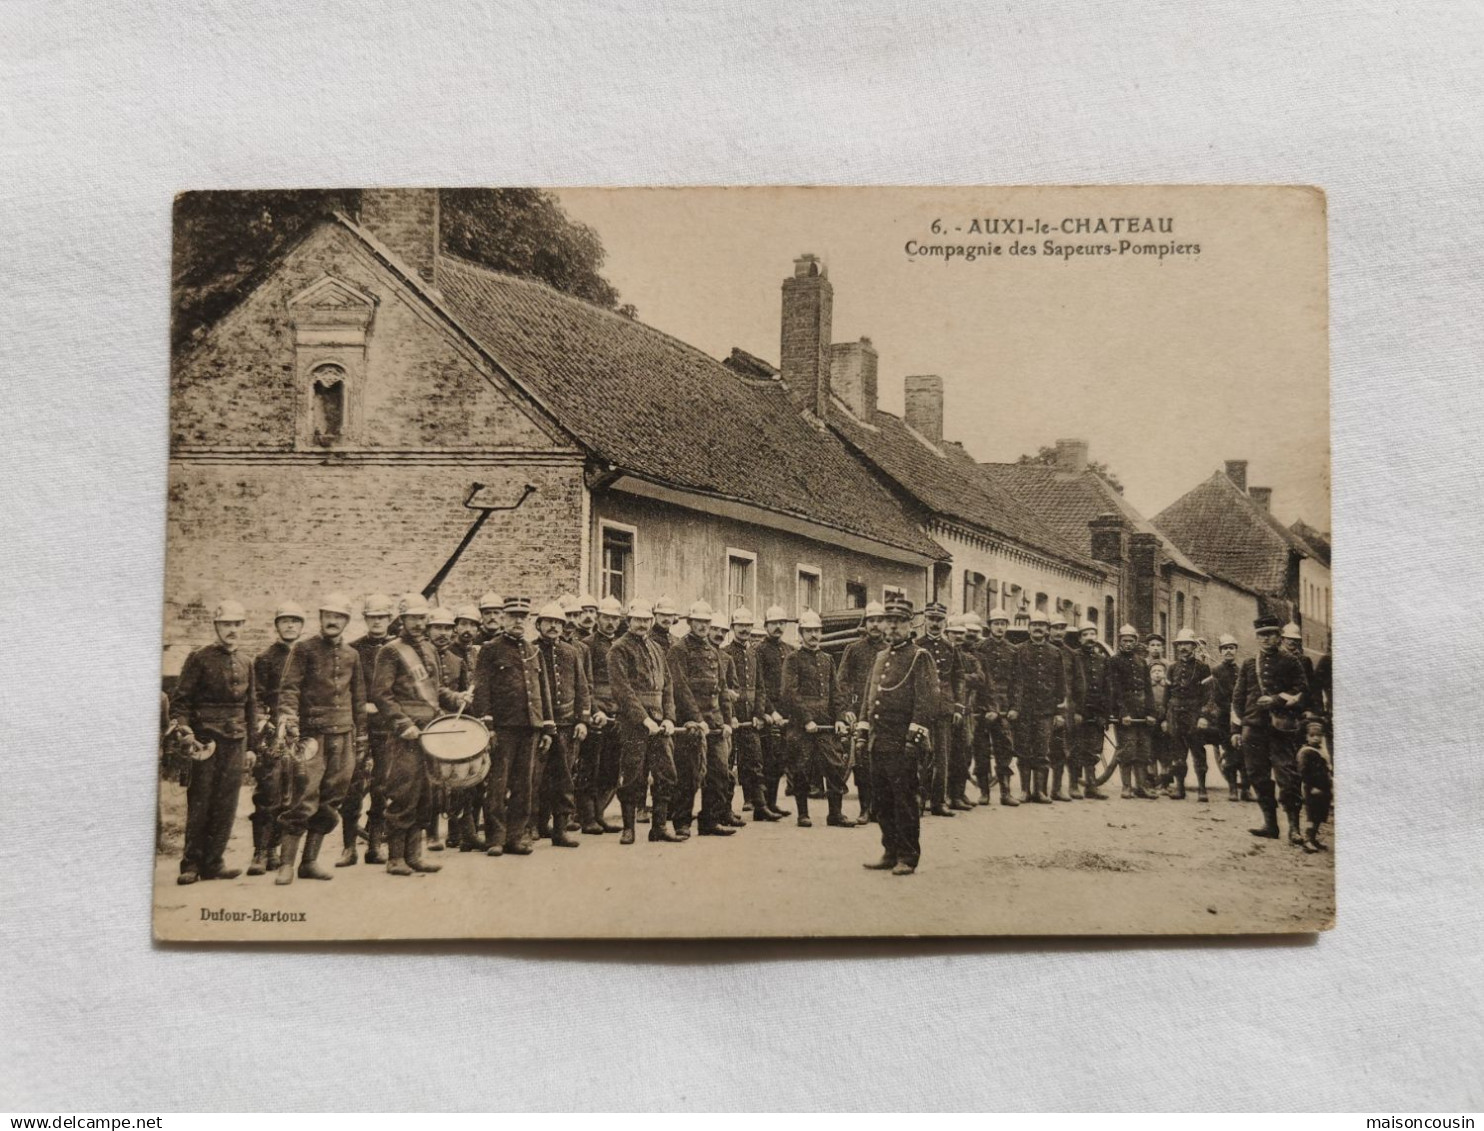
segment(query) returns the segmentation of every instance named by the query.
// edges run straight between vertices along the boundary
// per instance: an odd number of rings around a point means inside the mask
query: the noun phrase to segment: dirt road
[[[1296,932],[1321,930],[1334,921],[1333,852],[1309,855],[1283,841],[1254,840],[1245,830],[1259,818],[1255,804],[1228,803],[1222,790],[1209,805],[1190,800],[1076,802],[1008,809],[993,804],[950,819],[924,818],[922,867],[914,877],[894,877],[860,867],[880,854],[878,828],[830,829],[819,816],[813,829],[751,822],[733,838],[699,838],[677,845],[647,843],[620,846],[616,835],[581,837],[580,849],[557,849],[544,842],[525,859],[444,852],[429,856],[446,866],[438,875],[397,879],[364,864],[336,870],[334,881],[275,886],[270,876],[176,885],[177,856],[157,857],[155,902],[157,935],[172,940],[488,937],[866,935]],[[228,861],[244,868],[250,856],[249,794],[244,791]],[[253,920],[253,913],[286,912],[297,921]],[[339,853],[338,830],[324,850],[331,863]],[[206,918],[202,912],[242,913],[245,918]],[[179,803],[167,797],[167,817]]]

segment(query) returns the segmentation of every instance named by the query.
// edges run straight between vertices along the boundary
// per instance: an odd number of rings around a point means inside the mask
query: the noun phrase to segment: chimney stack
[[[857,342],[832,343],[830,347],[830,386],[834,394],[846,403],[852,413],[859,419],[867,423],[873,422],[877,404],[878,355],[869,337],[863,337]]]
[[[943,438],[944,395],[942,378],[937,375],[906,376],[904,384],[906,423],[935,445],[941,445]]]
[[[1248,460],[1226,460],[1225,465],[1225,474],[1243,494],[1247,492],[1247,476]]]
[[[1250,488],[1248,492],[1249,496],[1259,509],[1265,512],[1270,512],[1271,508],[1272,488],[1268,487],[1254,487]]]
[[[1059,471],[1076,474],[1081,474],[1087,467],[1089,446],[1088,441],[1079,439],[1057,439],[1056,444],[1056,466]]]
[[[1127,537],[1128,525],[1121,515],[1112,512],[1099,515],[1089,521],[1091,558],[1113,565],[1122,565],[1127,555]]]
[[[822,262],[813,253],[804,253],[794,261],[794,273],[782,283],[782,315],[780,361],[781,376],[794,395],[822,420],[827,418],[831,376],[831,346],[833,290]]]
[[[435,284],[435,263],[439,250],[439,193],[437,189],[396,189],[362,189],[358,219],[361,226],[424,283]]]

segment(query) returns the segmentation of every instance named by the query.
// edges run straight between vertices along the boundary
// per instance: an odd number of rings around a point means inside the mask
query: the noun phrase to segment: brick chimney
[[[1248,495],[1260,510],[1270,513],[1271,507],[1271,501],[1273,489],[1269,487],[1259,487],[1255,486],[1248,489]]]
[[[439,237],[439,194],[437,189],[362,189],[358,219],[361,226],[424,283],[436,283],[435,268]]]
[[[831,346],[833,290],[822,262],[813,253],[804,253],[794,261],[794,273],[782,283],[782,312],[780,362],[781,375],[795,397],[821,419],[827,418],[831,376]]]
[[[830,347],[830,385],[835,395],[845,402],[855,416],[868,423],[873,421],[877,404],[878,355],[869,337],[863,337],[857,342],[832,343]]]
[[[1087,467],[1089,445],[1086,440],[1074,439],[1057,439],[1056,444],[1056,466],[1058,471],[1075,474],[1081,474]]]
[[[1247,478],[1248,460],[1226,460],[1225,465],[1225,474],[1237,487],[1240,492],[1247,493]]]
[[[1130,605],[1131,623],[1142,633],[1153,632],[1156,626],[1155,608],[1158,586],[1159,536],[1149,532],[1134,532],[1130,538],[1129,564],[1130,580]]]
[[[1127,551],[1126,536],[1128,525],[1121,515],[1114,513],[1103,513],[1089,521],[1091,548],[1091,556],[1094,560],[1120,566],[1125,560]]]
[[[937,375],[906,376],[904,383],[906,423],[934,444],[941,444],[943,437],[944,396],[942,378]]]

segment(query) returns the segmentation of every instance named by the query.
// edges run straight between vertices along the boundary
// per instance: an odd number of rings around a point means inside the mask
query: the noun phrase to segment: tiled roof
[[[1329,535],[1316,529],[1301,519],[1295,521],[1288,529],[1314,551],[1314,555],[1327,567],[1331,564],[1330,560],[1332,550],[1331,541]]]
[[[1015,541],[1081,569],[1103,572],[1105,568],[1091,560],[1086,550],[1062,536],[1016,496],[996,486],[978,473],[978,464],[956,443],[930,444],[897,416],[878,410],[868,425],[847,412],[837,409],[831,413],[830,424],[852,449],[926,508],[939,515]]]
[[[1240,586],[1266,594],[1283,594],[1287,584],[1290,553],[1316,557],[1313,549],[1240,490],[1224,472],[1217,472],[1153,518],[1153,523],[1203,568]]]
[[[1095,472],[1070,473],[1044,464],[983,463],[979,465],[980,472],[1001,489],[1012,491],[1050,526],[1085,553],[1091,554],[1090,521],[1103,513],[1120,513],[1135,531],[1154,534],[1159,537],[1163,554],[1177,567],[1195,574],[1204,572],[1148,519]]]
[[[438,263],[439,302],[475,340],[591,452],[623,471],[639,477],[796,516],[938,560],[948,555],[918,527],[912,516],[827,429],[809,424],[781,388],[748,382],[720,362],[654,328],[558,292],[542,284],[498,273],[445,255]]]

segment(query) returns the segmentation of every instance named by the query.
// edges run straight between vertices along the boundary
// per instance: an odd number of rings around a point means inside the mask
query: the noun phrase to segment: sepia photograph
[[[1323,192],[1298,185],[1047,188],[388,188],[183,192],[173,208],[169,438],[153,929],[162,941],[1306,934],[1334,926],[1336,839],[1326,206]]]

